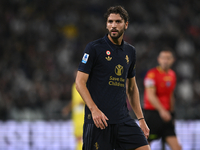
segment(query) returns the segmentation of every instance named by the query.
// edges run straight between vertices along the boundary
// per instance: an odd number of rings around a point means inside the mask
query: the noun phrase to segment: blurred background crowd
[[[118,0],[113,1],[103,0],[22,0],[1,0],[0,3],[0,120],[6,120],[10,119],[21,120],[33,120],[42,119],[47,120],[52,119],[56,120],[69,118],[69,116],[64,115],[62,110],[71,100],[71,88],[74,81],[74,74],[82,57],[83,51],[87,43],[94,40],[102,37],[106,34],[105,25],[105,21],[103,16],[108,7],[119,4],[125,7],[130,16],[130,23],[124,39],[136,47],[137,55],[137,76],[136,76],[141,97],[143,100],[143,80],[146,73],[149,69],[157,65],[157,56],[159,51],[164,47],[171,47],[175,53],[176,61],[173,68],[177,74],[177,85],[175,93],[176,101],[176,115],[178,119],[200,119],[200,41],[200,1],[196,0],[128,0],[124,1]]]

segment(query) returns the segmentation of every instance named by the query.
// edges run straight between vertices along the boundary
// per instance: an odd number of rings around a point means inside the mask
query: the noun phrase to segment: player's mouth
[[[112,31],[110,32],[115,34],[119,32],[116,30],[110,30]]]

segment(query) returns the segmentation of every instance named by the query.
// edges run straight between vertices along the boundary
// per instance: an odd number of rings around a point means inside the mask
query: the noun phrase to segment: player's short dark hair
[[[165,47],[163,48],[162,49],[159,53],[160,54],[162,52],[167,52],[171,53],[174,58],[175,56],[173,49],[170,47]]]
[[[121,6],[113,6],[109,8],[108,8],[106,13],[104,15],[106,22],[110,14],[114,13],[115,14],[119,14],[120,15],[122,19],[124,19],[125,22],[129,21],[129,16],[127,11]]]

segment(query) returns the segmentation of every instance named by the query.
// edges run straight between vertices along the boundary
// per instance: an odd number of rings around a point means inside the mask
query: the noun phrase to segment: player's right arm
[[[156,89],[154,87],[148,88],[150,87],[146,87],[146,90],[147,96],[149,100],[149,101],[159,113],[161,117],[165,122],[166,120],[166,122],[171,120],[171,116],[169,112],[164,108],[158,99],[158,97],[156,95]]]
[[[149,72],[146,77],[144,83],[147,97],[152,106],[158,111],[161,118],[165,121],[166,121],[166,122],[171,120],[171,116],[169,112],[163,107],[158,98],[156,94],[155,80],[154,77],[155,77],[154,73],[150,72]]]
[[[92,114],[92,116],[94,123],[95,124],[97,128],[106,129],[104,128],[108,126],[106,120],[108,120],[108,119],[102,111],[98,109],[97,105],[96,105],[92,99],[92,98],[86,86],[87,81],[89,76],[89,74],[79,71],[77,72],[76,83],[76,88],[79,93],[83,99],[87,106],[90,110]]]

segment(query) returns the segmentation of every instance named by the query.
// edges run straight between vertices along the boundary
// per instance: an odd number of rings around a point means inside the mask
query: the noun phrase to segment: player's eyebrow
[[[118,22],[122,22],[123,19],[119,19],[115,20],[111,19],[108,19],[108,22],[114,22],[112,21]]]
[[[118,19],[118,20],[115,21],[117,22],[122,22],[122,19]]]

